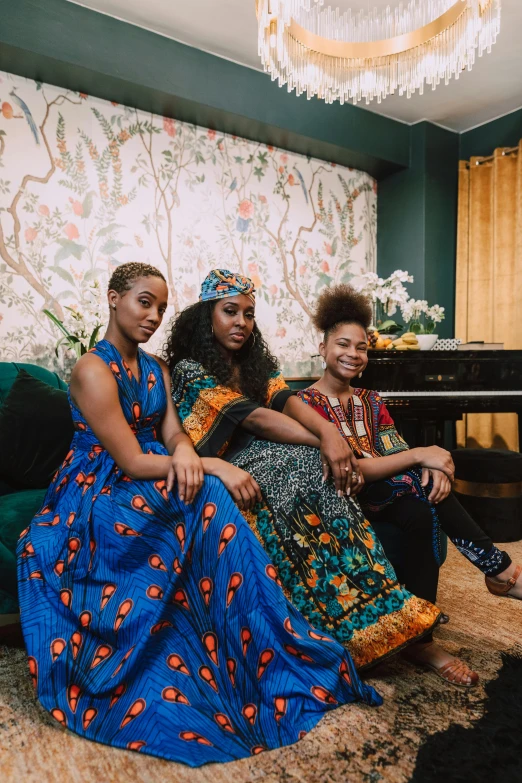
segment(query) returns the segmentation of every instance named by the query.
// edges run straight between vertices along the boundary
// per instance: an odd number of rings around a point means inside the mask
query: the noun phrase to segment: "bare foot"
[[[402,655],[410,662],[423,664],[433,670],[443,679],[452,684],[470,687],[474,685],[478,682],[479,678],[478,674],[469,668],[464,662],[459,659],[454,657],[435,642],[421,642],[410,645]]]
[[[494,577],[486,577],[486,584],[492,593],[499,595],[504,595],[521,600],[522,598],[522,574],[521,567],[512,563],[506,570]],[[509,587],[509,580],[513,580],[514,584]]]

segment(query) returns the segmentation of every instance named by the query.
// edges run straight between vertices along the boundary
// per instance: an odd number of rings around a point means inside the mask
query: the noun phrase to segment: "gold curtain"
[[[506,349],[522,349],[522,140],[517,148],[498,148],[490,158],[472,157],[470,161],[460,161],[459,168],[456,309],[456,337],[465,341],[503,342]],[[515,414],[467,414],[457,425],[457,437],[459,446],[508,448],[518,450],[517,418]],[[496,381],[492,378],[492,389]]]

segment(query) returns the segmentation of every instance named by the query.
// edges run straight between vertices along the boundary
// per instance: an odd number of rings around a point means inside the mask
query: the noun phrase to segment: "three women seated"
[[[435,605],[439,526],[484,574],[491,592],[522,598],[520,568],[493,545],[450,495],[453,468],[450,456],[439,448],[409,450],[399,436],[377,393],[355,390],[350,383],[366,366],[366,330],[371,315],[367,303],[346,287],[330,290],[319,299],[315,325],[323,332],[324,377],[298,397],[288,389],[255,321],[254,289],[250,280],[224,270],[213,270],[203,283],[200,301],[179,314],[167,339],[166,362],[140,349],[161,324],[169,294],[162,274],[153,267],[130,263],[117,268],[109,283],[110,323],[104,339],[75,366],[70,384],[70,403],[76,430],[71,450],[48,491],[43,507],[19,541],[19,578],[22,625],[39,700],[58,721],[87,738],[193,764],[234,759],[295,742],[317,723],[324,711],[357,699],[376,706],[381,697],[360,679],[359,671],[402,649],[453,684],[471,688],[479,676],[435,644],[429,636],[441,617]],[[392,520],[408,531],[408,578],[402,587],[370,525],[372,514]]]

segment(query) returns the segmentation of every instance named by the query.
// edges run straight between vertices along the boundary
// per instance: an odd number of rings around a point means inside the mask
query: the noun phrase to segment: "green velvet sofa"
[[[16,545],[20,532],[27,526],[42,503],[47,488],[24,490],[16,490],[0,478],[0,631],[18,619],[18,608],[16,573]],[[67,385],[54,373],[44,368],[32,364],[0,362],[0,409],[4,402],[18,373],[21,369],[52,387],[65,390]]]

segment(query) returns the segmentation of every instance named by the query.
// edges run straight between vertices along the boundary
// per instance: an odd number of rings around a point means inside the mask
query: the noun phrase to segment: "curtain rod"
[[[519,151],[518,145],[517,147],[507,148],[502,149],[502,156],[511,155],[517,155]],[[485,157],[475,161],[474,165],[481,165],[493,161],[495,157],[494,153],[493,155]],[[470,167],[471,165],[470,161],[465,161],[466,167]]]

